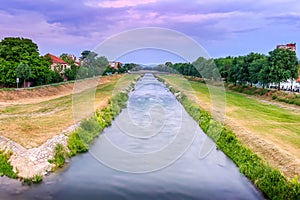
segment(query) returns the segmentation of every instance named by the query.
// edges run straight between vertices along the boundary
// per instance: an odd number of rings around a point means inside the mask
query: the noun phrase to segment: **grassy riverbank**
[[[26,148],[38,147],[49,139],[58,134],[69,127],[74,124],[73,109],[72,110],[73,102],[73,88],[67,88],[64,95],[64,89],[60,92],[62,96],[56,98],[52,98],[51,91],[57,89],[48,87],[47,86],[43,92],[42,88],[38,88],[39,92],[37,93],[35,89],[25,92],[30,92],[25,96],[31,96],[31,103],[26,103],[28,98],[25,98],[24,103],[11,103],[7,104],[3,103],[0,104],[0,135],[12,140],[20,144]],[[117,83],[123,76],[118,75],[100,79],[99,84],[94,92],[95,96],[95,108],[101,108],[108,104],[108,100],[112,95]],[[19,94],[15,92],[20,92],[20,98],[22,98],[24,91],[6,91],[14,93],[14,97]],[[83,86],[83,91],[78,93],[84,97],[86,92]],[[50,93],[48,98],[43,93]],[[39,96],[43,96],[42,100]],[[37,102],[33,102],[35,98]]]
[[[97,78],[80,81],[73,92],[68,86],[65,95],[61,94],[58,96],[54,94],[57,88],[45,88],[45,92],[50,94],[45,94],[40,87],[38,92],[34,89],[26,92],[26,98],[32,91],[32,98],[34,102],[28,103],[26,99],[24,104],[12,102],[4,102],[0,100],[0,109],[1,113],[0,118],[0,134],[22,145],[27,148],[37,147],[53,137],[60,134],[66,129],[75,123],[81,121],[81,126],[69,135],[69,149],[59,143],[55,146],[53,158],[47,158],[50,163],[55,163],[55,168],[63,166],[65,160],[68,156],[88,150],[88,145],[99,133],[104,127],[99,121],[100,117],[89,117],[96,111],[97,114],[104,114],[106,121],[108,114],[114,114],[108,117],[112,120],[115,115],[121,110],[121,106],[126,105],[126,99],[124,100],[122,95],[125,91],[139,75],[118,75],[114,76]],[[13,178],[22,177],[23,182],[27,184],[37,183],[42,181],[42,175],[45,171],[38,171],[32,175],[33,167],[21,162],[26,161],[30,157],[24,157],[24,160],[18,155],[13,157],[14,161],[17,166],[18,172],[13,172],[9,159],[11,154],[0,151],[0,176],[6,175]],[[91,113],[87,112],[80,113],[79,117],[75,118],[74,113],[74,103],[78,103],[85,105],[91,103],[92,107]],[[74,143],[74,139],[78,136],[82,145],[80,147],[77,139]],[[74,102],[74,96],[78,96],[79,102]],[[18,91],[11,91],[15,93],[12,96],[16,97]],[[43,162],[42,158],[39,158],[39,162]],[[39,94],[37,97],[33,94]],[[35,156],[33,159],[38,160]],[[40,98],[40,93],[43,98]],[[22,170],[19,170],[21,166]],[[59,89],[64,90],[64,88]]]
[[[256,154],[245,145],[241,141],[230,129],[214,119],[211,116],[208,112],[201,109],[191,97],[188,97],[184,94],[178,95],[177,96],[179,100],[183,105],[188,113],[197,121],[198,121],[200,126],[216,143],[218,148],[222,150],[227,155],[239,166],[240,171],[244,174],[271,199],[297,199],[300,195],[300,186],[297,176],[291,181],[286,178],[280,171],[270,166],[266,161]],[[174,87],[170,89],[172,92],[178,94],[179,92],[186,93],[193,92],[190,90],[195,89],[197,95],[197,88],[199,90],[206,85],[201,85],[197,82],[190,82],[190,88],[180,77],[174,76],[161,76],[160,76]],[[242,96],[236,96],[236,94],[232,94],[232,98],[227,98],[228,104],[243,105]],[[210,104],[208,89],[202,91],[204,92],[199,95],[206,104]],[[272,117],[267,118],[273,120],[283,115],[282,112]],[[246,102],[247,106],[245,112],[249,111],[252,106],[248,105],[249,102]],[[258,110],[263,109],[260,106]],[[241,113],[236,111],[233,113]],[[270,113],[270,115],[274,115],[274,113]],[[227,92],[226,94],[231,94]]]
[[[55,163],[57,167],[61,167],[64,163],[67,156],[74,156],[79,153],[83,153],[88,151],[90,145],[94,138],[99,136],[99,135],[106,127],[110,126],[115,117],[120,113],[122,109],[126,107],[126,103],[128,99],[128,94],[134,86],[134,82],[139,78],[139,75],[127,75],[119,80],[118,84],[115,86],[114,95],[110,99],[108,105],[103,108],[96,110],[93,116],[83,120],[78,128],[73,132],[69,136],[67,150],[65,148],[59,147],[60,143],[54,148],[58,151],[55,151],[54,159],[49,162]]]

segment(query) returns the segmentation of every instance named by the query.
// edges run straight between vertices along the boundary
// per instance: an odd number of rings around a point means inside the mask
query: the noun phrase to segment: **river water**
[[[57,172],[45,177],[41,184],[30,186],[22,186],[20,182],[3,177],[0,180],[0,199],[112,199],[168,199],[172,200],[185,199],[263,199],[262,195],[247,178],[240,174],[235,164],[220,151],[216,149],[212,142],[206,142],[209,140],[197,124],[186,112],[170,91],[151,74],[147,74],[137,82],[135,89],[130,95],[128,105],[113,122],[111,126],[105,129],[101,136],[94,141],[90,148],[89,153],[81,154],[71,159],[66,167]],[[207,150],[207,156],[200,156],[200,151],[204,143],[212,144]]]

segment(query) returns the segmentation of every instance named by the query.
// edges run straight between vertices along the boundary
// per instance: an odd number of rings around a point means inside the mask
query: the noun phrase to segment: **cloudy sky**
[[[0,38],[14,36],[30,38],[39,45],[40,54],[52,53],[56,55],[66,52],[79,56],[82,51],[86,49],[92,50],[99,44],[119,33],[133,29],[148,27],[159,27],[173,30],[185,35],[200,44],[208,53],[212,57],[221,57],[231,55],[245,55],[251,52],[267,53],[275,48],[277,44],[294,43],[300,44],[300,0],[263,0],[259,1],[247,0],[142,0],[51,0],[44,1],[28,0],[2,0],[0,7]],[[134,60],[137,56],[141,59],[142,55],[130,57]],[[166,58],[173,60],[170,56],[163,54]],[[143,37],[148,38],[147,33]]]

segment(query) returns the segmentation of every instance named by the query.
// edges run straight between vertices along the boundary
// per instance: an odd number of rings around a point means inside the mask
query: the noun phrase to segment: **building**
[[[288,49],[292,51],[296,51],[296,43],[288,43],[290,44],[282,45],[277,45],[277,49]]]
[[[109,62],[110,68],[115,68],[113,69],[117,70],[122,67],[122,63],[120,62],[116,62],[112,61],[114,62]]]
[[[56,71],[61,74],[64,74],[64,72],[67,68],[68,69],[72,67],[66,62],[60,58],[49,53],[45,55],[48,56],[51,58],[52,62],[51,66],[51,70]]]

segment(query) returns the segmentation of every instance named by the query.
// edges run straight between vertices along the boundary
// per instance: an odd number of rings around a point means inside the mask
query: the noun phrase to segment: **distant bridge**
[[[128,73],[133,74],[142,74],[146,73],[161,74],[170,74],[167,72],[163,72],[155,70],[140,70],[138,71],[131,71]]]

